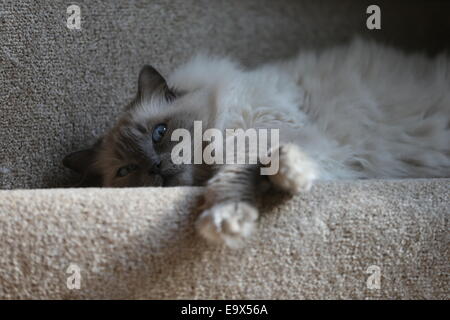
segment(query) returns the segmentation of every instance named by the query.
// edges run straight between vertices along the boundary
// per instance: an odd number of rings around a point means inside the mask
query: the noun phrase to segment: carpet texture
[[[423,180],[319,183],[307,194],[282,201],[278,195],[266,200],[257,232],[244,248],[236,250],[206,244],[194,231],[196,198],[201,192],[202,188],[176,188],[32,190],[0,191],[0,230],[2,237],[0,244],[0,298],[55,298],[60,299],[83,298],[159,298],[296,299],[330,298],[375,299],[385,298],[418,299],[426,298],[449,299],[449,294],[449,180]],[[80,289],[69,290],[66,285],[69,276],[66,272],[71,263],[80,267]],[[378,266],[380,271],[380,289],[368,289],[367,280],[370,275],[367,271],[370,266]]]
[[[370,31],[365,27],[367,6],[373,1],[228,0],[224,1],[191,0],[77,1],[81,9],[81,30],[69,30],[66,26],[68,1],[29,1],[5,0],[0,3],[0,190],[0,231],[0,298],[65,299],[88,298],[262,298],[266,299],[317,298],[354,298],[363,299],[424,298],[449,299],[449,180],[361,181],[316,184],[311,193],[289,199],[280,195],[273,195],[260,204],[263,212],[256,234],[243,249],[235,250],[209,245],[197,237],[193,229],[196,213],[196,200],[201,188],[83,189],[54,189],[72,185],[78,180],[60,163],[65,154],[87,146],[106,130],[135,93],[137,75],[142,65],[151,63],[165,74],[199,50],[236,57],[247,66],[294,55],[301,48],[321,48],[348,41],[355,35],[377,39],[412,52],[426,52],[431,55],[450,47],[450,4],[436,1],[376,1],[382,9],[382,30]],[[78,267],[81,275],[80,289],[70,290],[66,287],[69,265]],[[368,289],[369,270],[380,270],[380,289]]]

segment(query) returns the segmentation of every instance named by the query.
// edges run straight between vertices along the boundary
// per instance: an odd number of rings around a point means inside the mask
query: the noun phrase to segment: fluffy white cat
[[[130,140],[123,139],[124,128],[139,123],[159,137],[172,127],[183,127],[190,130],[193,120],[202,120],[205,128],[231,129],[274,128],[280,129],[279,170],[275,176],[263,177],[251,165],[224,165],[199,178],[199,170],[187,166],[177,173],[177,180],[166,179],[163,168],[159,173],[163,185],[206,184],[205,208],[197,223],[198,230],[206,239],[234,246],[250,234],[258,215],[254,200],[262,181],[266,180],[276,187],[292,193],[307,191],[315,179],[406,178],[450,177],[450,61],[448,55],[443,54],[432,59],[420,54],[409,54],[371,42],[356,40],[350,44],[318,52],[310,51],[302,52],[291,60],[267,64],[255,69],[247,70],[229,59],[204,55],[196,57],[174,71],[167,81],[153,68],[144,68],[140,75],[138,96],[116,125],[95,148],[93,162],[105,186],[132,186],[140,174],[139,165],[134,165],[130,170],[129,163],[137,163],[129,153],[114,163],[110,160],[117,149],[133,144],[135,131]],[[161,158],[157,164],[171,163],[164,154],[171,151],[169,147],[163,150],[155,147],[151,153]],[[125,167],[126,176],[116,173]],[[167,119],[162,129],[160,119]],[[153,185],[147,181],[141,185]]]
[[[187,92],[205,92],[196,103],[207,109],[215,108],[218,116],[213,127],[222,128],[280,128],[281,142],[297,144],[317,165],[317,178],[322,179],[446,177],[450,175],[450,58],[443,54],[431,60],[420,54],[408,55],[394,49],[357,39],[348,45],[319,52],[302,52],[292,60],[264,65],[254,70],[246,70],[228,59],[199,56],[177,69],[169,78],[169,86]]]

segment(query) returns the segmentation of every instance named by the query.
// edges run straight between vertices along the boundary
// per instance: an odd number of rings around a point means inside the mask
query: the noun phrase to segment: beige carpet
[[[319,183],[310,193],[290,199],[281,199],[277,196],[266,200],[265,210],[256,233],[243,249],[236,250],[208,245],[196,235],[193,229],[196,196],[201,192],[200,188],[89,189],[0,191],[0,298],[66,299],[75,298],[145,298],[310,299],[314,298],[377,299],[381,298],[422,299],[449,299],[449,231],[450,180],[437,180],[379,181]],[[80,289],[69,290],[66,285],[69,276],[66,272],[71,263],[80,267]],[[378,266],[380,273],[380,289],[367,288],[369,266]]]

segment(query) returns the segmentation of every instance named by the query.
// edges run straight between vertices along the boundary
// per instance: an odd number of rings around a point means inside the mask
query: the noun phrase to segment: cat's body
[[[290,60],[266,65],[254,70],[244,70],[229,60],[199,56],[175,71],[166,82],[151,71],[141,73],[139,95],[117,126],[103,140],[95,151],[94,167],[99,170],[105,186],[128,186],[137,185],[130,183],[120,184],[114,175],[117,169],[129,162],[130,155],[119,155],[122,159],[111,160],[119,145],[128,144],[123,136],[133,141],[145,141],[146,129],[162,122],[170,122],[164,132],[172,127],[182,127],[192,131],[193,120],[202,120],[204,128],[232,129],[237,128],[280,128],[280,171],[268,179],[274,186],[293,193],[308,189],[314,179],[395,178],[450,177],[450,59],[444,55],[431,60],[419,55],[407,56],[399,51],[359,40],[349,45],[327,50],[321,53],[305,52]],[[185,165],[167,185],[198,184],[207,181],[205,210],[198,222],[199,231],[208,239],[234,244],[249,234],[257,217],[257,212],[253,202],[262,178],[254,165],[225,165],[212,169]],[[140,142],[138,150],[146,150],[147,158],[152,158],[151,154],[160,153],[163,162],[170,163],[167,153],[173,145],[168,142],[163,152]],[[177,172],[174,165],[166,164],[168,171]],[[142,130],[124,130],[124,127],[140,127]],[[203,171],[201,179],[195,178]]]

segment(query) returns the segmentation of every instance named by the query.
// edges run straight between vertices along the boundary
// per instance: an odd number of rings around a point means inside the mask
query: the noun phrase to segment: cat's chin
[[[166,187],[185,186],[193,186],[192,179],[188,177],[186,177],[182,174],[178,174],[180,175],[176,175],[166,176],[163,178],[162,187]]]
[[[176,180],[170,179],[172,180],[165,180],[163,184],[162,183],[162,187],[169,187],[186,186],[192,186],[194,185],[190,182],[186,181],[181,181],[174,179]]]

